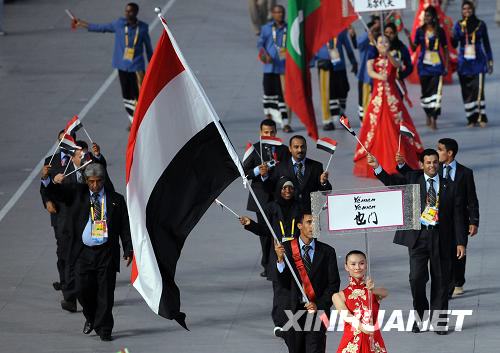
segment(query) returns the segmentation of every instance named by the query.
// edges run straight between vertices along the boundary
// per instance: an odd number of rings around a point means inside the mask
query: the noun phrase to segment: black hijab
[[[278,181],[276,185],[275,194],[275,199],[282,211],[284,219],[286,220],[290,219],[291,215],[292,207],[295,202],[295,197],[289,200],[285,200],[281,195],[281,191],[283,187],[286,182],[291,182],[293,185],[293,181],[289,178],[285,176],[282,176]]]
[[[465,6],[463,5],[469,5],[472,9],[472,13],[470,17],[466,19],[467,18],[461,17],[463,18],[461,22],[462,27],[466,27],[468,33],[471,34],[476,29],[479,24],[479,21],[475,14],[475,8],[474,4],[470,1],[469,0],[465,0],[462,4],[461,9]]]

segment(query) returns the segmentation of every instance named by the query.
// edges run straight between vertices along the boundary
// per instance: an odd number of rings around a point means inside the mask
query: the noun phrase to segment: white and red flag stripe
[[[77,115],[75,115],[67,124],[65,128],[65,134],[71,135],[70,134],[77,131],[83,126]]]
[[[205,212],[219,195],[239,174],[244,176],[243,170],[236,154],[211,104],[198,81],[184,59],[164,20],[160,17],[165,28],[159,41],[145,76],[129,137],[126,162],[127,201],[134,254],[131,281],[153,311],[166,318],[175,320],[185,328],[185,314],[180,311],[180,292],[174,280],[177,263],[186,238]]]
[[[317,148],[325,151],[331,154],[335,152],[337,144],[337,141],[333,139],[326,137],[322,137],[324,138],[319,138],[317,141]]]
[[[270,145],[279,146],[283,145],[283,141],[281,138],[270,136],[261,136],[260,139],[261,143]]]
[[[60,142],[60,148],[71,151],[73,151],[77,149],[81,149],[76,143],[74,139],[71,135],[67,134],[65,134],[63,138]]]
[[[415,133],[410,130],[404,123],[405,122],[401,122],[400,125],[400,134],[409,138],[413,138],[412,139],[415,137]]]
[[[354,136],[356,135],[356,134],[352,128],[348,119],[345,115],[341,115],[341,116],[339,120],[343,127],[350,133]]]
[[[248,142],[246,146],[246,147],[242,162],[244,163],[246,159],[250,157],[251,155],[255,150],[255,149],[252,143],[250,142]]]

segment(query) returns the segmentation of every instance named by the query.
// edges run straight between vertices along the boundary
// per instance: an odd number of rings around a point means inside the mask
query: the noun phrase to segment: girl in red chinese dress
[[[365,254],[358,250],[352,250],[346,256],[345,269],[349,274],[349,282],[348,286],[338,293],[334,294],[332,299],[336,309],[340,312],[347,309],[347,316],[340,316],[345,318],[344,333],[336,353],[387,353],[385,345],[378,326],[376,320],[378,316],[379,305],[380,301],[388,295],[388,291],[384,288],[375,288],[373,280],[369,278],[365,279],[367,266]],[[371,294],[371,303],[369,299]]]
[[[396,87],[397,71],[400,63],[393,53],[389,52],[389,39],[384,36],[378,36],[377,43],[378,57],[367,62],[367,72],[373,80],[372,94],[359,135],[360,140],[368,151],[377,157],[384,169],[391,174],[397,173],[395,157],[398,152],[405,157],[409,166],[415,169],[419,169],[418,156],[423,150],[422,143],[411,118]],[[366,151],[362,146],[357,145],[354,156],[354,174],[363,177],[374,177],[373,169],[366,164]],[[413,139],[402,135],[400,141],[400,126],[402,122],[414,135]]]

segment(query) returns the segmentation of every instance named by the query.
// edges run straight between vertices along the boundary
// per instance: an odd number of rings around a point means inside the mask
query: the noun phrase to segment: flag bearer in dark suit
[[[296,187],[295,191],[297,200],[302,203],[304,209],[310,209],[311,202],[310,195],[311,192],[332,190],[332,186],[328,180],[328,172],[324,171],[321,163],[308,158],[306,158],[307,150],[307,144],[305,138],[299,135],[295,135],[290,139],[289,146],[289,150],[291,154],[291,158],[279,164],[270,176],[266,181],[275,186],[280,177],[285,176],[291,179]]]
[[[104,185],[105,175],[105,169],[101,164],[92,163],[85,168],[84,173],[86,184],[62,184],[63,175],[59,174],[55,176],[53,180],[49,177],[48,168],[45,166],[42,172],[42,180],[49,193],[58,198],[68,206],[68,215],[65,226],[70,236],[71,240],[68,259],[75,262],[75,271],[80,301],[86,321],[82,332],[89,334],[93,328],[103,341],[111,341],[111,334],[114,323],[112,313],[116,278],[116,274],[119,270],[120,248],[119,240],[121,240],[127,267],[131,263],[133,254],[126,203],[122,195],[105,189]]]
[[[448,289],[452,262],[454,257],[461,259],[465,254],[466,235],[464,231],[463,220],[462,198],[455,185],[447,183],[438,173],[439,167],[439,155],[434,149],[425,149],[420,157],[424,169],[420,171],[408,171],[404,176],[399,174],[391,175],[385,172],[373,155],[368,155],[367,162],[373,168],[378,179],[386,185],[420,184],[421,206],[421,230],[397,231],[393,243],[408,247],[410,260],[410,273],[409,277],[414,309],[422,319],[426,310],[448,310]],[[426,294],[426,285],[429,279],[429,262],[430,264],[431,287],[430,306]],[[438,327],[433,327],[437,334],[447,334],[445,330]],[[413,329],[414,334],[420,332],[420,327],[415,323]]]
[[[245,174],[252,183],[252,188],[260,203],[264,208],[273,198],[273,190],[268,190],[265,185],[261,175],[267,175],[274,167],[272,166],[286,160],[290,155],[286,146],[274,146],[266,144],[262,144],[262,160],[260,154],[260,142],[256,142],[253,146],[253,150],[247,157],[246,153],[243,162],[243,167]],[[262,277],[268,277],[267,268],[269,261],[269,255],[272,250],[272,239],[268,237],[259,237],[262,249],[261,264],[264,270],[261,274]],[[264,119],[260,125],[260,136],[270,136],[275,137],[277,132],[276,123],[271,119]],[[258,224],[265,224],[261,214],[252,196],[248,196],[247,210],[251,211],[256,213]]]
[[[479,223],[479,204],[476,192],[473,171],[459,163],[455,159],[458,149],[458,144],[454,139],[448,138],[443,138],[438,141],[437,149],[439,156],[439,160],[442,164],[440,170],[440,175],[450,183],[456,184],[458,189],[462,194],[462,210],[463,228],[465,233],[472,237],[477,234]],[[450,285],[450,295],[455,296],[463,294],[463,286],[465,282],[466,255],[461,259],[455,258],[452,267],[452,273]],[[465,237],[465,246],[467,246],[467,237]]]
[[[299,223],[300,236],[291,241],[275,246],[277,258],[276,271],[280,287],[288,293],[285,310],[291,310],[295,315],[301,310],[306,310],[315,316],[320,315],[324,312],[329,318],[333,294],[338,292],[340,287],[340,280],[335,250],[330,246],[313,238],[313,218],[309,211],[303,214]],[[305,326],[307,315],[303,314],[297,321],[302,331],[296,331],[293,325],[285,334],[285,340],[290,353],[324,353],[326,346],[326,326],[322,324],[320,330],[314,330],[314,324],[309,328]],[[293,278],[291,270],[295,271],[303,286],[308,297],[307,304]],[[287,266],[284,260],[285,252],[292,266],[292,270]],[[298,271],[297,263],[302,270]]]

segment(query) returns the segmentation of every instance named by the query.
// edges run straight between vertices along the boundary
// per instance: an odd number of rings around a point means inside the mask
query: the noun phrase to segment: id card
[[[334,49],[329,49],[329,53],[330,59],[333,64],[336,64],[340,62],[341,60],[338,49],[336,48],[332,48]]]
[[[473,44],[466,44],[464,48],[464,58],[467,60],[475,60],[476,58],[476,54],[475,45]]]
[[[279,50],[279,59],[281,60],[285,60],[286,58],[286,48],[284,47],[280,47]]]
[[[123,59],[129,61],[133,61],[135,50],[136,49],[132,48],[126,47],[124,53]]]
[[[292,236],[290,237],[282,237],[282,240],[280,241],[285,242],[290,241],[294,239],[294,237]]]
[[[427,65],[436,66],[442,63],[438,52],[436,51],[430,50],[426,50],[424,56],[423,63]]]
[[[423,225],[430,226],[435,226],[438,222],[438,210],[436,207],[432,207],[428,205],[427,205],[422,214],[420,218],[420,220]]]
[[[96,221],[92,222],[91,235],[91,239],[96,242],[99,243],[104,243],[108,238],[108,232],[106,220],[101,220],[103,221],[98,220],[100,221]]]

